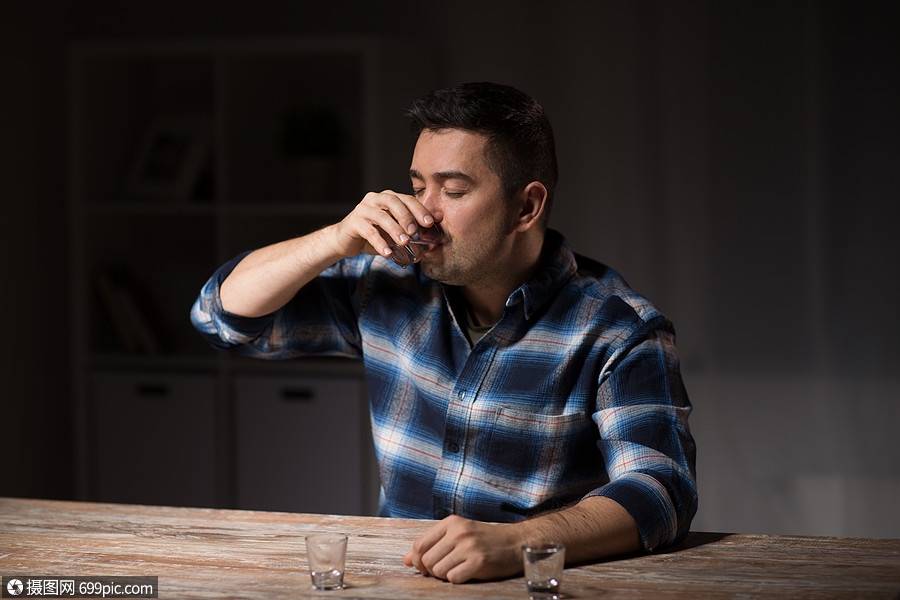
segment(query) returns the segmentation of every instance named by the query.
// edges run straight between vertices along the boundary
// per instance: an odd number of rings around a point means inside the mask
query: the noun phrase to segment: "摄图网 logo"
[[[11,579],[7,584],[7,590],[10,595],[17,596],[21,594],[24,588],[22,582],[18,579]]]

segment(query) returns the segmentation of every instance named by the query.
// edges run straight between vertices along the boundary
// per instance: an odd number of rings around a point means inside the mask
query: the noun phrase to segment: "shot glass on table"
[[[335,590],[343,588],[343,584],[348,536],[343,534],[322,533],[307,535],[306,540],[307,553],[312,586],[319,590]]]
[[[560,596],[560,590],[565,561],[565,548],[562,544],[552,543],[536,543],[522,546],[525,579],[530,600],[558,600]]]

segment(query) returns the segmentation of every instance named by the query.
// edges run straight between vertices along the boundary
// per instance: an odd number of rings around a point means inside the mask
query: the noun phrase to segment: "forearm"
[[[334,250],[334,245],[330,239],[335,233],[331,230],[336,226],[330,226],[305,236],[288,240],[265,247],[248,254],[234,269],[222,283],[220,292],[222,307],[230,313],[250,317],[257,317],[272,313],[282,307],[303,287],[328,267],[343,258],[343,254]]]
[[[417,228],[417,223],[429,228],[436,220],[414,197],[386,190],[380,193],[368,193],[352,212],[339,223],[324,228],[306,236],[271,245],[247,255],[224,281],[220,291],[222,307],[226,312],[247,317],[257,317],[269,314],[284,306],[301,288],[338,260],[365,252],[390,256],[390,241],[405,245]]]
[[[583,562],[639,551],[642,547],[636,523],[629,513],[618,503],[606,497],[596,496],[587,498],[567,508],[510,525],[516,532],[516,538],[523,543],[555,541],[565,545],[567,562]]]
[[[554,541],[565,545],[567,562],[575,563],[639,551],[641,545],[636,524],[627,511],[614,501],[604,497],[589,497],[568,508],[514,524],[497,524],[480,522],[455,516],[444,519],[417,539],[412,549],[404,558],[404,563],[423,572],[458,584],[473,579],[493,579],[522,574],[523,566],[521,546],[530,543]]]

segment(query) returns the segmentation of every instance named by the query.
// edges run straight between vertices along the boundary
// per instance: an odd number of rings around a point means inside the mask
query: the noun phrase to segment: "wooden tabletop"
[[[433,523],[429,521],[228,510],[106,504],[0,498],[0,575],[81,576],[158,576],[160,598],[291,598],[454,599],[458,598],[527,599],[523,578],[456,585],[421,575],[401,562],[415,538]],[[700,533],[691,533],[684,544],[663,552],[566,568],[561,587],[565,598],[635,599],[772,598],[900,598],[900,540]],[[312,590],[307,569],[304,535],[319,531],[346,532],[349,536],[345,590],[326,592]]]

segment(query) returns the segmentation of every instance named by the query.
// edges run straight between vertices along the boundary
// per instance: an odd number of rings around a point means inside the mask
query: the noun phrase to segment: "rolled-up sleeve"
[[[347,318],[345,314],[354,312],[352,288],[343,277],[344,264],[339,263],[328,269],[307,285],[284,307],[270,314],[259,317],[246,317],[228,312],[223,308],[220,295],[221,284],[248,252],[221,266],[203,286],[191,309],[191,322],[205,340],[213,346],[235,353],[267,359],[283,359],[310,355],[355,357],[359,355],[359,330],[347,324],[356,322],[355,318]]]
[[[622,345],[601,375],[597,402],[598,408],[593,417],[601,435],[598,444],[605,461],[610,482],[588,494],[609,497],[624,507],[636,521],[644,549],[651,550],[674,543],[686,536],[697,507],[697,493],[695,481],[695,445],[688,424],[691,406],[682,382],[672,332],[663,328],[644,328]]]
[[[220,288],[223,281],[246,254],[242,254],[218,269],[202,288],[191,309],[191,322],[206,341],[215,347],[225,349],[242,347],[256,339],[266,330],[270,328],[274,319],[274,315],[251,318],[229,313],[223,309],[220,296]]]

